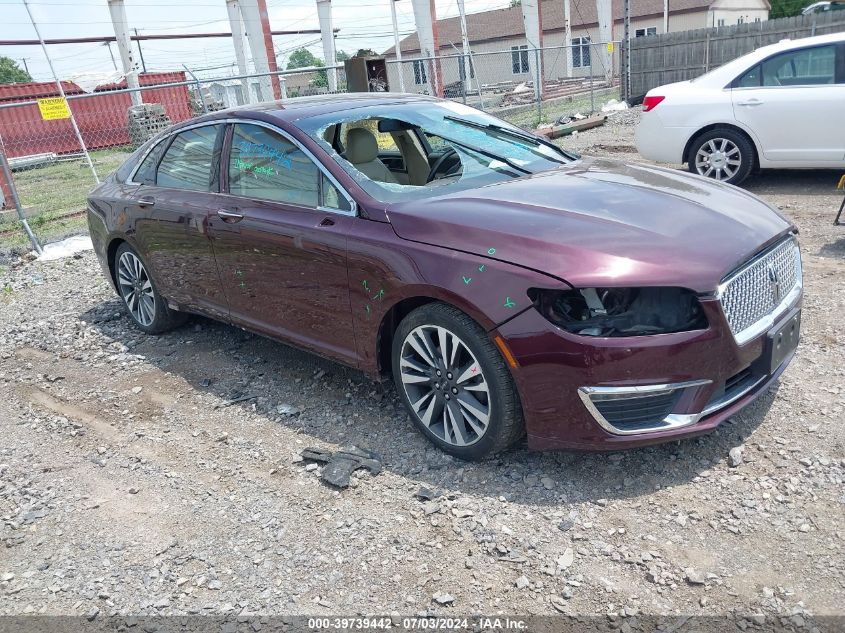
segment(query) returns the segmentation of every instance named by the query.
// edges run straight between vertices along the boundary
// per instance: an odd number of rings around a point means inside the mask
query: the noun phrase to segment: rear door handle
[[[231,223],[236,223],[242,220],[244,216],[241,214],[223,209],[219,209],[217,212],[218,217],[220,217],[224,222]]]
[[[150,195],[140,197],[137,201],[137,204],[141,207],[155,206],[155,198]]]
[[[748,100],[750,101],[738,102],[737,105],[742,106],[758,106],[763,104],[763,102],[759,100]]]

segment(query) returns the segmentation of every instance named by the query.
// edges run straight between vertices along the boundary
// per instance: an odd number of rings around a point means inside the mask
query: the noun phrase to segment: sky
[[[230,32],[225,0],[187,0],[175,3],[167,0],[125,0],[128,23],[142,34]],[[147,71],[183,70],[182,63],[202,77],[220,77],[236,74],[234,52],[229,38],[141,41]],[[380,53],[394,44],[389,0],[332,0],[334,27],[339,30],[335,48],[354,54],[359,48],[370,48]],[[106,0],[28,0],[43,38],[110,36],[114,35]],[[67,79],[78,73],[113,72],[114,67],[106,44],[48,44],[49,53],[60,78]],[[272,30],[319,29],[315,0],[267,0]],[[36,39],[36,34],[21,0],[0,0],[0,39]],[[11,57],[23,68],[23,58],[35,81],[52,80],[46,60],[40,46],[0,46],[0,55]],[[280,64],[295,49],[305,46],[319,57],[323,57],[319,33],[290,36],[274,36],[274,44]],[[415,31],[411,0],[400,0],[396,3],[400,37]],[[473,13],[509,6],[510,0],[465,0],[466,13]],[[458,15],[456,0],[435,0],[438,18]],[[110,48],[119,69],[120,61],[116,45]]]

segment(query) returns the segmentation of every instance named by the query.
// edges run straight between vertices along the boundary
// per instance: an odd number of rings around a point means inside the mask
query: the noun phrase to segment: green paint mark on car
[[[471,282],[471,278],[469,278],[465,276],[462,277],[464,283],[467,284],[468,284]]]
[[[484,272],[485,266],[484,264],[483,264],[478,267],[479,272]]]
[[[487,250],[489,255],[494,255],[496,252],[496,248],[492,247]]]
[[[509,308],[514,308],[517,304],[508,296],[505,301],[504,306],[504,307]]]

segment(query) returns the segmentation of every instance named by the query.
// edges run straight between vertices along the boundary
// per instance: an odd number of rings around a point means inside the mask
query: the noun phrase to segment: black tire
[[[397,390],[412,420],[422,434],[443,451],[461,459],[474,461],[486,458],[509,447],[525,435],[522,407],[513,379],[500,353],[485,330],[466,314],[445,303],[430,303],[414,310],[401,321],[393,338],[392,353],[393,375]],[[458,338],[461,345],[446,343],[450,350],[458,349],[456,366],[460,368],[462,358],[470,362],[462,367],[468,371],[476,364],[480,366],[480,374],[474,374],[463,383],[458,382],[459,376],[450,374],[446,382],[445,365],[440,358],[435,357],[437,364],[444,366],[442,378],[435,378],[436,366],[422,364],[424,371],[415,369],[409,371],[431,377],[421,385],[411,385],[406,389],[402,375],[403,349],[410,350],[406,345],[407,337],[420,328],[438,328],[442,328]],[[439,398],[442,406],[434,416],[443,418],[427,426],[413,407],[408,391],[417,390],[415,396],[430,390],[434,398]],[[467,425],[464,402],[486,405],[488,417],[483,433],[478,434]],[[457,441],[459,424],[468,435],[460,434],[462,439],[472,436],[473,442],[463,446],[446,440],[450,433]],[[458,411],[464,416],[456,422],[446,422],[449,411],[455,415]],[[479,383],[484,383],[486,392],[476,390]],[[434,351],[440,353],[439,341]],[[443,385],[434,391],[434,384]],[[470,396],[481,400],[466,400]]]
[[[172,310],[167,305],[167,301],[161,296],[144,260],[128,243],[124,242],[116,250],[113,263],[115,274],[116,287],[126,310],[132,320],[139,329],[150,334],[159,334],[170,330],[184,323],[189,318],[187,314]],[[152,307],[146,299],[140,299],[137,293],[142,288],[134,286],[132,291],[126,282],[128,278],[122,273],[121,261],[134,261],[130,258],[135,258],[140,265],[143,272],[138,281],[138,286],[143,286],[145,280],[149,282],[149,290],[143,293],[152,299]],[[137,306],[134,310],[132,305]]]
[[[756,152],[754,146],[745,135],[729,128],[717,128],[703,133],[696,137],[690,145],[687,157],[688,168],[690,172],[727,183],[737,185],[748,177],[754,168],[756,161]],[[706,156],[699,156],[699,152],[706,154],[715,154],[714,161],[707,162]],[[728,164],[726,160],[736,160],[738,155],[739,165]],[[723,166],[729,170],[737,169],[732,175],[727,176],[728,171],[723,171]],[[723,146],[731,156],[725,156],[725,152],[711,150],[720,150]]]

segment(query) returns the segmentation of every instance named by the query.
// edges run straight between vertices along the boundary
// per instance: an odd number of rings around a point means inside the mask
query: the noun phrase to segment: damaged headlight
[[[536,309],[550,322],[572,333],[587,336],[616,337],[650,335],[686,331],[706,328],[708,324],[696,294],[687,289],[671,287],[645,287],[641,288],[595,288],[564,290],[530,289],[528,293]]]

